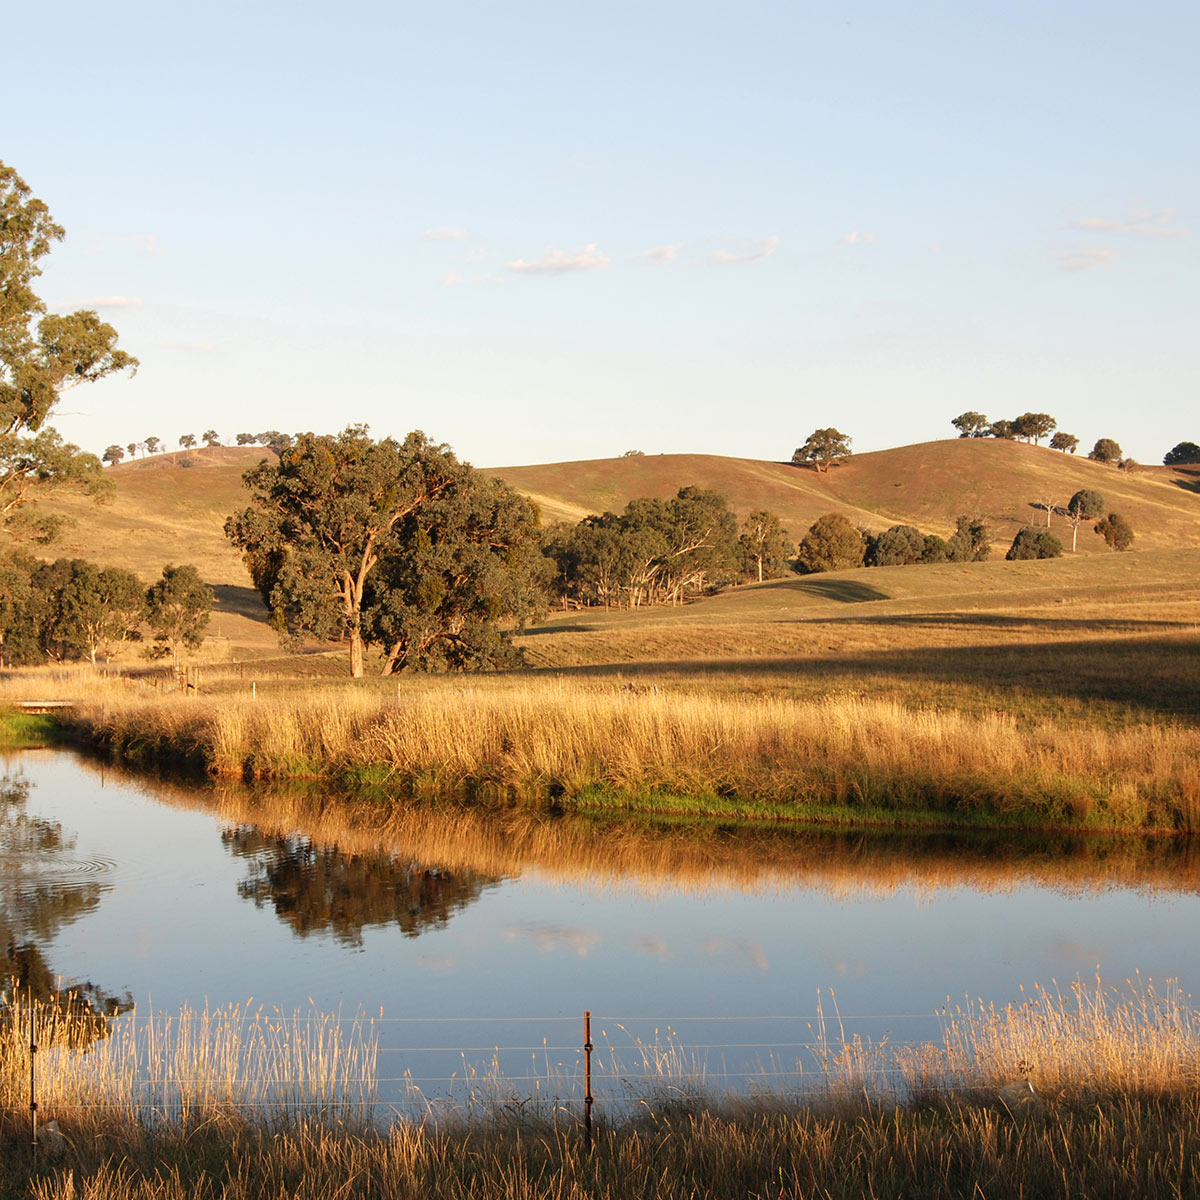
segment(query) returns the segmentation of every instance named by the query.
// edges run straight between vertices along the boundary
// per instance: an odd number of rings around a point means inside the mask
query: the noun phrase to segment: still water
[[[836,1031],[835,1006],[846,1033],[896,1043],[938,1037],[940,1007],[974,997],[1003,1006],[1035,982],[1174,978],[1189,992],[1200,980],[1200,854],[1192,845],[1131,839],[1061,842],[681,827],[425,808],[404,823],[335,838],[337,807],[326,798],[150,783],[60,751],[10,753],[0,764],[7,797],[0,807],[0,953],[27,975],[91,986],[93,995],[143,1011],[236,1004],[371,1015],[380,1046],[381,1095],[415,1085],[426,1097],[452,1093],[466,1076],[498,1067],[517,1093],[535,1076],[577,1077],[584,1010],[591,1010],[602,1072],[632,1080],[644,1069],[640,1047],[672,1042],[703,1068],[710,1085],[744,1087],[754,1078],[793,1071],[817,1027],[818,1004]]]

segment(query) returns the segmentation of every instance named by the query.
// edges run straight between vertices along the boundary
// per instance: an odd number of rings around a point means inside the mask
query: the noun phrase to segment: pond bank
[[[511,677],[481,686],[439,681],[392,696],[348,685],[258,699],[241,696],[129,695],[128,690],[84,697],[60,725],[67,737],[105,750],[123,762],[174,767],[226,778],[303,779],[376,786],[393,795],[445,795],[556,807],[754,820],[791,820],[864,825],[1190,832],[1200,829],[1200,735],[1175,724],[1140,724],[1117,729],[1019,721],[1004,713],[974,715],[843,694],[810,701],[751,695],[664,694],[622,686]]]

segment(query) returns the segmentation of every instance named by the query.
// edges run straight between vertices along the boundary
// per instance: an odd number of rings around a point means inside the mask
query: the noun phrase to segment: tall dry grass
[[[130,760],[192,760],[220,776],[372,778],[415,793],[444,792],[571,800],[595,804],[751,816],[830,815],[888,820],[897,812],[914,810],[968,822],[1192,830],[1200,829],[1200,730],[1166,721],[1109,729],[1044,720],[1030,724],[1000,712],[973,715],[845,694],[807,701],[767,696],[662,693],[640,686],[564,680],[504,678],[481,686],[415,682],[390,693],[346,686],[260,697],[146,695],[124,686],[85,695],[72,719],[79,733]]]
[[[190,1127],[216,1119],[253,1119],[269,1126],[319,1117],[336,1123],[366,1125],[373,1114],[376,1043],[369,1020],[342,1021],[332,1014],[271,1012],[252,1006],[124,1014],[98,1028],[96,1015],[84,1007],[29,1001],[18,988],[9,991],[0,1010],[0,1107],[10,1114],[28,1112],[31,1065],[40,1120],[56,1119],[78,1133],[123,1124],[151,1128],[166,1124]]]
[[[1029,1004],[998,1011],[977,1006],[950,1018],[944,1043],[913,1051],[904,1070],[908,1095],[869,1074],[871,1052],[853,1044],[827,1056],[820,1093],[721,1097],[671,1085],[670,1069],[680,1058],[667,1055],[660,1087],[636,1098],[622,1116],[600,1117],[593,1142],[584,1137],[577,1106],[536,1109],[510,1100],[464,1120],[395,1121],[389,1128],[349,1128],[329,1119],[264,1122],[245,1112],[148,1126],[124,1109],[84,1124],[64,1116],[61,1143],[46,1145],[36,1166],[25,1147],[12,1146],[0,1162],[0,1196],[32,1196],[45,1200],[175,1200],[223,1197],[320,1200],[445,1197],[481,1200],[644,1197],[921,1197],[1192,1196],[1200,1193],[1200,1025],[1182,996],[1134,986],[1120,994],[1082,987],[1068,995],[1043,991]]]

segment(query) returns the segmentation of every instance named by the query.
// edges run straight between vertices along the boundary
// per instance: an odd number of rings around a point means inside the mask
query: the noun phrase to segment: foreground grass
[[[0,1197],[32,1196],[44,1200],[170,1200],[221,1198],[470,1197],[474,1198],[912,1196],[916,1197],[1191,1196],[1200,1192],[1200,1024],[1182,996],[1136,987],[1122,994],[1078,986],[1064,995],[1049,990],[1004,1011],[973,1009],[949,1019],[943,1041],[888,1058],[854,1043],[829,1051],[813,1093],[712,1098],[672,1079],[601,1121],[590,1146],[579,1123],[578,1102],[532,1107],[523,1102],[493,1103],[472,1114],[399,1121],[384,1129],[336,1112],[321,1120],[254,1114],[208,1092],[171,1118],[148,1125],[114,1092],[107,1108],[45,1110],[62,1128],[35,1163],[15,1114],[5,1120],[6,1153],[0,1165]],[[0,1061],[19,1092],[23,1043],[18,1020],[5,1030]],[[192,1039],[177,1066],[193,1074],[204,1060],[205,1039]],[[899,1063],[906,1095],[883,1082]],[[313,1077],[335,1080],[338,1072],[317,1067]],[[311,1046],[298,1062],[318,1064]]]
[[[641,684],[516,676],[471,682],[415,679],[393,691],[333,685],[254,699],[241,695],[188,697],[114,685],[84,687],[68,724],[76,735],[130,762],[188,764],[220,777],[306,777],[377,783],[393,794],[439,794],[556,804],[563,808],[825,821],[1192,831],[1200,828],[1200,731],[1189,725],[1154,721],[1109,729],[1050,720],[1021,723],[1006,713],[967,714],[844,693],[810,701],[768,696],[662,692]]]

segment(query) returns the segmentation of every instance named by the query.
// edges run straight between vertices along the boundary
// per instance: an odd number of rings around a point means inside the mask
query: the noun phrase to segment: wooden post
[[[36,1054],[38,1050],[35,1037],[35,1005],[31,983],[29,989],[29,1015],[30,1019],[29,1036],[29,1104],[31,1120],[31,1141],[33,1155],[36,1163],[38,1141],[37,1131],[38,1115],[38,1106],[36,1096]]]
[[[594,1100],[592,1093],[592,1083],[591,1060],[593,1048],[590,1032],[590,1011],[585,1011],[584,1018],[584,1028],[585,1040],[583,1048],[585,1053],[585,1127],[587,1145],[590,1152],[592,1146],[592,1107]]]

